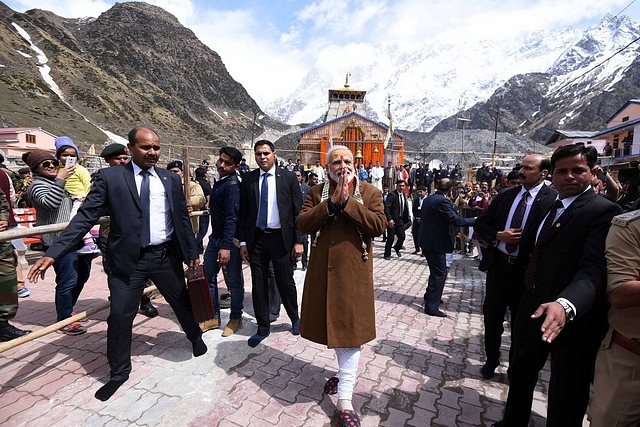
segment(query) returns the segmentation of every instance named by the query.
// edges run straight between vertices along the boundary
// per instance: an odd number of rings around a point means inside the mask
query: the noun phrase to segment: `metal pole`
[[[497,140],[498,127],[499,115],[499,105],[496,105],[496,116],[495,120],[494,141],[493,147],[492,162],[492,167],[495,168],[496,164],[496,160]]]

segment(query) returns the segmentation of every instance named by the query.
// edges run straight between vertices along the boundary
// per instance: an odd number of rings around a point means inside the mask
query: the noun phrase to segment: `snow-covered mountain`
[[[343,86],[347,71],[352,75],[349,80],[352,88],[367,90],[367,112],[369,116],[386,121],[387,94],[391,96],[396,128],[428,132],[442,120],[488,99],[514,76],[532,73],[543,73],[549,76],[549,85],[544,96],[581,99],[586,81],[588,88],[606,90],[623,76],[638,54],[638,45],[634,44],[592,72],[580,76],[640,37],[640,23],[628,17],[606,15],[600,23],[582,32],[572,27],[559,31],[540,31],[517,38],[498,41],[479,39],[456,44],[440,40],[427,40],[420,48],[410,51],[397,44],[360,45],[353,48],[354,56],[350,64],[348,60],[332,61],[324,56],[290,96],[277,100],[266,108],[268,115],[291,124],[315,122],[322,117],[327,107],[327,88]]]

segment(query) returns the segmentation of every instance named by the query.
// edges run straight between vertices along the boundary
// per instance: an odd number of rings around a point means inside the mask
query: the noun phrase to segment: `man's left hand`
[[[543,314],[547,315],[541,327],[542,334],[542,340],[548,343],[550,343],[557,337],[564,327],[566,323],[566,313],[563,307],[558,302],[551,302],[540,305],[530,318],[535,319],[540,318]]]
[[[292,252],[292,258],[296,258],[296,259],[301,257],[304,251],[303,245],[300,243],[295,243]]]
[[[194,268],[200,264],[200,262],[199,257],[198,259],[194,259],[189,261],[189,264],[188,264],[190,268]]]

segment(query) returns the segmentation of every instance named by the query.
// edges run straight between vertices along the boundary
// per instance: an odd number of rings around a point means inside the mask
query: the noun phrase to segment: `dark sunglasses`
[[[53,167],[57,167],[59,164],[60,163],[56,160],[48,160],[41,163],[41,166],[45,168]]]

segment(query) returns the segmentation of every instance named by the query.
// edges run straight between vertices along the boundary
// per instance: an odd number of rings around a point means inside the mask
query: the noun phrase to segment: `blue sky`
[[[623,13],[640,21],[640,0],[363,0],[157,0],[147,0],[152,4],[162,7],[177,17],[182,24],[192,29],[199,39],[219,54],[233,77],[245,86],[249,93],[264,109],[267,103],[278,97],[287,97],[298,85],[313,65],[336,66],[332,59],[365,45],[374,45],[380,41],[394,41],[406,46],[420,46],[433,39],[442,38],[464,40],[469,37],[496,38],[510,38],[527,31],[571,27],[583,29],[597,22],[607,13],[615,15],[631,4]],[[12,9],[22,12],[34,8],[49,10],[61,16],[69,18],[91,16],[96,17],[116,2],[109,0],[2,0]]]

